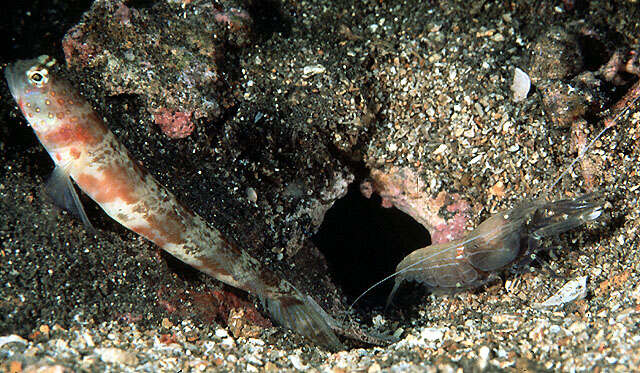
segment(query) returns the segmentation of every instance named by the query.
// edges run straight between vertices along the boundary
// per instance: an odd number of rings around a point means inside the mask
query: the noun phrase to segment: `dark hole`
[[[3,36],[0,40],[0,47],[3,52],[3,61],[12,60],[19,58],[32,58],[37,55],[48,54],[57,57],[62,49],[61,44],[63,37],[70,27],[77,23],[84,12],[88,10],[93,1],[84,0],[51,1],[41,0],[31,0],[27,1],[19,1],[3,2],[2,12],[0,14],[0,32]]]
[[[129,8],[134,8],[139,9],[150,8],[160,1],[156,0],[128,0],[127,4]]]
[[[287,16],[279,1],[269,0],[251,0],[246,3],[247,10],[253,20],[254,24],[253,29],[257,36],[266,39],[270,38],[272,34],[280,32],[285,36],[289,35],[291,31],[292,23],[289,16]]]
[[[169,271],[176,274],[181,280],[188,282],[197,280],[201,274],[198,270],[185,263],[163,250],[160,250],[160,254],[162,258],[166,261]]]
[[[318,233],[312,239],[326,257],[331,275],[337,286],[341,287],[351,302],[374,283],[393,273],[397,264],[410,252],[430,244],[430,236],[428,231],[408,215],[395,208],[382,208],[380,196],[375,195],[369,200],[360,193],[358,183],[353,183],[345,197],[337,201],[327,213]],[[385,304],[387,296],[392,288],[393,280],[388,280],[359,301],[359,305],[379,306]]]
[[[604,42],[593,36],[586,35],[578,37],[579,46],[582,53],[586,70],[595,71],[608,61],[609,55],[607,48]]]

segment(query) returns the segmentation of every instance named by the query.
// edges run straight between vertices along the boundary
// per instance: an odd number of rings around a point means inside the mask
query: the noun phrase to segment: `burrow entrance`
[[[394,272],[396,266],[408,253],[431,244],[429,232],[408,215],[395,208],[385,208],[381,206],[381,198],[375,194],[368,200],[359,191],[359,182],[352,183],[346,196],[337,201],[327,212],[319,231],[312,239],[325,256],[333,279],[336,285],[340,287],[351,302],[373,284]],[[372,291],[359,302],[359,306],[378,307],[384,304],[393,284],[393,280],[389,280]]]

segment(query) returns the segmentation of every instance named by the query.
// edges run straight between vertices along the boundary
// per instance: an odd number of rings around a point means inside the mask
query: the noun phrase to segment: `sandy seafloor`
[[[87,201],[88,213],[99,233],[91,234],[73,216],[55,207],[43,187],[53,165],[15,106],[4,83],[0,87],[0,369],[7,371],[260,371],[303,370],[336,371],[541,371],[630,371],[640,367],[640,205],[640,106],[635,103],[587,154],[587,160],[549,191],[549,187],[577,154],[571,129],[544,105],[545,84],[570,84],[576,75],[590,71],[595,74],[616,50],[640,53],[640,3],[634,0],[606,1],[478,2],[455,1],[319,1],[215,2],[221,7],[244,6],[253,18],[250,41],[226,51],[222,62],[234,99],[217,118],[197,118],[195,131],[185,139],[169,139],[153,124],[140,95],[105,93],[104,75],[75,72],[69,76],[82,89],[133,155],[190,207],[318,301],[336,318],[349,318],[367,330],[397,336],[396,342],[377,346],[344,338],[345,350],[332,353],[268,323],[255,299],[185,267],[104,215],[96,205]],[[371,284],[384,275],[375,266],[390,267],[412,249],[390,246],[394,253],[327,254],[326,262],[312,239],[325,210],[346,192],[347,182],[361,183],[372,169],[388,173],[401,169],[416,177],[415,193],[434,199],[441,191],[468,203],[463,228],[473,228],[489,214],[539,196],[568,197],[598,189],[606,199],[604,218],[562,236],[552,244],[562,248],[545,257],[558,278],[536,265],[532,273],[506,274],[478,290],[437,297],[416,286],[401,291],[394,306],[385,313],[382,301],[363,301],[352,311],[344,311],[357,293],[348,281],[358,277]],[[91,3],[76,1],[33,1],[2,12],[0,64],[47,53],[63,60],[62,37]],[[583,114],[582,132],[589,139],[602,128],[606,110],[638,79],[626,74],[627,84],[604,87]],[[559,307],[536,308],[570,280],[586,276],[586,297]],[[509,88],[515,66],[542,76],[524,101],[515,103]],[[534,52],[550,45],[564,52],[544,57],[551,67],[532,66]],[[579,36],[577,44],[540,41],[550,30]],[[162,1],[132,1],[127,7],[149,9]],[[166,2],[178,12],[199,3]],[[387,225],[404,236],[402,225],[391,222]]]

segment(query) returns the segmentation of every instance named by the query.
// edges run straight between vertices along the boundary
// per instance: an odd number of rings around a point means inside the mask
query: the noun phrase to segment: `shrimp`
[[[574,198],[548,202],[540,200],[527,203],[490,217],[462,239],[430,246],[414,251],[403,259],[396,268],[395,284],[387,300],[388,305],[401,284],[405,281],[411,280],[422,283],[434,290],[461,289],[468,289],[480,286],[492,279],[495,273],[511,268],[514,272],[533,261],[543,238],[562,233],[594,220],[601,216],[602,212],[600,197],[596,192]]]
[[[395,272],[374,284],[366,290],[351,303],[350,308],[374,288],[391,278],[395,278],[395,284],[387,300],[387,308],[400,286],[404,281],[415,281],[421,283],[434,292],[470,289],[482,286],[496,277],[496,273],[507,271],[517,272],[536,259],[536,254],[541,248],[541,240],[570,230],[597,219],[602,215],[602,196],[597,193],[590,193],[571,199],[566,199],[549,202],[543,199],[522,203],[518,206],[504,212],[493,215],[461,239],[449,242],[432,245],[416,250],[405,257],[397,266]],[[616,125],[623,114],[640,99],[640,82],[636,82],[625,96],[612,108],[612,112],[604,121],[604,128],[585,146],[581,149],[578,155],[552,184],[548,190],[552,190],[558,183],[604,134],[610,128]]]

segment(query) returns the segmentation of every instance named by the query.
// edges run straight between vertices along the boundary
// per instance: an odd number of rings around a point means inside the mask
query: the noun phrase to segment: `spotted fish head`
[[[42,143],[50,153],[55,150],[63,147],[85,145],[99,142],[105,130],[100,123],[101,119],[96,116],[91,106],[64,78],[56,76],[54,69],[56,62],[54,58],[44,55],[34,59],[20,60],[8,65],[4,72],[11,93],[20,109]]]
[[[21,60],[9,65],[5,70],[4,74],[11,92],[19,107],[30,124],[36,132],[47,132],[52,121],[65,112],[66,97],[62,97],[64,93],[59,89],[58,97],[56,97],[55,83],[56,77],[50,71],[56,61],[48,56],[44,55],[35,59]]]

